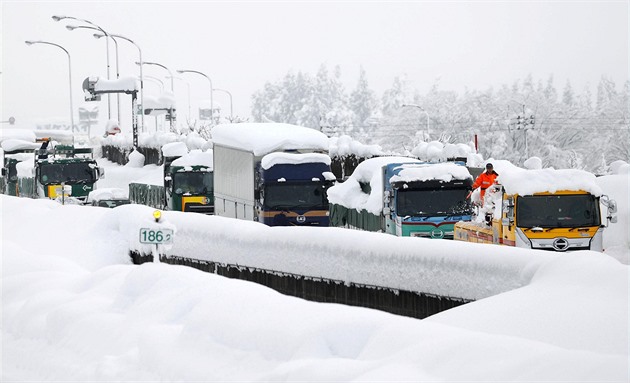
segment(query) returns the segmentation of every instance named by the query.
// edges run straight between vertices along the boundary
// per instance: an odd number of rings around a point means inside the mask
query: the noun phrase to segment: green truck
[[[129,184],[129,198],[132,203],[147,205],[158,209],[188,212],[196,212],[206,214],[214,214],[214,195],[212,151],[193,150],[189,154],[184,144],[175,142],[184,146],[169,144],[162,148],[164,162],[163,171],[159,180],[154,176],[150,176]]]
[[[4,152],[3,168],[2,173],[4,181],[3,193],[21,197],[53,199],[63,203],[85,204],[88,194],[95,189],[96,182],[105,174],[93,158],[91,148],[77,148],[72,145],[55,144],[49,139],[42,139],[40,148],[34,150],[29,159],[19,158],[18,153],[24,154],[28,149],[17,152]]]

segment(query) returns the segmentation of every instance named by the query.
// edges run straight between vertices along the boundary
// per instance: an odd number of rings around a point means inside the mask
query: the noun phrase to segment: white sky
[[[67,121],[69,117],[67,58],[59,48],[43,45],[26,46],[24,40],[44,40],[63,45],[71,54],[74,108],[78,109],[82,102],[81,84],[84,78],[95,75],[106,77],[106,52],[104,39],[95,40],[89,30],[67,31],[64,25],[80,23],[71,20],[53,21],[51,15],[65,15],[90,20],[109,32],[129,37],[141,47],[144,60],[163,64],[189,83],[193,114],[200,100],[209,97],[209,85],[206,79],[196,74],[177,74],[175,69],[190,69],[206,73],[216,87],[232,92],[235,114],[248,117],[251,95],[268,81],[277,81],[291,69],[315,74],[321,64],[340,65],[344,82],[351,88],[355,87],[360,65],[366,69],[371,87],[380,94],[390,86],[395,76],[406,74],[414,87],[423,93],[439,78],[444,90],[483,89],[522,79],[529,74],[545,81],[552,73],[559,91],[569,78],[577,91],[588,84],[593,88],[604,74],[620,84],[628,78],[628,1],[498,2],[463,1],[443,2],[149,2],[39,2],[2,0],[2,121],[13,115],[19,123],[55,117]],[[119,41],[120,76],[137,75],[138,50],[128,42]],[[180,119],[188,114],[187,87],[185,82],[174,80]],[[155,66],[145,66],[144,75],[161,78],[168,90],[170,86],[165,69]],[[130,125],[129,96],[121,96],[122,109],[121,128]],[[229,101],[224,93],[214,93],[214,100],[229,110]],[[159,86],[147,80],[145,84],[147,95],[155,96]],[[115,76],[115,49],[110,43],[111,77]],[[107,101],[100,101],[101,117],[106,116]],[[112,105],[112,117],[117,118],[116,106]]]
[[[628,204],[628,175],[597,177],[604,191],[620,201],[620,221],[605,231],[606,253],[584,252],[560,254],[501,246],[394,236],[336,228],[270,227],[257,223],[192,213],[164,212],[164,224],[176,227],[173,253],[250,266],[335,278],[398,287],[413,286],[419,290],[454,296],[467,292],[479,300],[420,321],[369,309],[311,302],[285,296],[254,283],[232,280],[186,267],[157,264],[131,265],[126,251],[138,243],[138,228],[154,226],[151,207],[127,205],[113,209],[63,205],[50,201],[0,196],[0,231],[2,235],[2,381],[438,381],[619,382],[628,380]],[[155,169],[117,166],[100,159],[108,175],[97,187],[125,187],[132,180]]]

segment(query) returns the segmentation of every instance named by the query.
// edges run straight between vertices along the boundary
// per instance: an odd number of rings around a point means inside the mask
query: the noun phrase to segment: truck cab
[[[327,196],[327,189],[334,184],[334,176],[330,171],[330,161],[328,156],[323,154],[308,154],[284,153],[280,156],[284,159],[265,168],[266,161],[272,157],[264,157],[256,173],[256,213],[259,221],[270,226],[329,226],[329,206]],[[300,156],[307,156],[313,159],[312,162],[299,163]],[[270,156],[280,158],[276,153]]]
[[[463,163],[393,163],[383,167],[383,179],[385,203],[384,208],[384,216],[385,232],[399,236],[454,239],[454,225],[459,221],[471,221],[472,207],[467,197],[469,191],[472,184],[472,177]]]
[[[608,222],[615,223],[616,202],[603,195],[594,181],[596,176],[584,171],[572,169],[519,170],[516,176],[505,170],[499,172],[499,183],[488,189],[484,203],[487,207],[486,218],[472,222],[459,222],[455,227],[455,239],[471,242],[488,243],[559,252],[579,250],[603,251],[603,232]],[[602,218],[601,206],[607,207],[606,220]]]

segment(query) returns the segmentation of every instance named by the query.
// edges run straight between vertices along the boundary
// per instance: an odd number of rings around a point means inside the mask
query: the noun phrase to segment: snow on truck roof
[[[296,125],[280,123],[239,123],[237,124],[221,124],[214,127],[211,132],[214,144],[222,145],[247,150],[252,152],[257,156],[261,156],[275,151],[304,149],[328,151],[329,147],[328,137],[324,134],[316,130]]]
[[[171,166],[179,166],[183,167],[192,166],[203,166],[207,167],[209,171],[213,170],[213,154],[212,150],[205,151],[197,150],[192,150],[191,152],[175,160],[171,164]]]
[[[450,182],[452,180],[465,180],[472,177],[467,168],[464,166],[453,163],[435,163],[437,164],[422,163],[418,164],[414,163],[408,163],[396,168],[400,169],[398,174],[391,177],[390,182],[408,182],[434,180],[438,180],[446,182]]]
[[[492,163],[495,170],[499,175],[496,181],[503,186],[507,194],[530,195],[537,193],[564,191],[576,191],[580,190],[588,192],[594,195],[599,196],[603,194],[602,190],[597,184],[595,175],[587,171],[576,169],[556,169],[552,168],[538,169],[524,169],[516,166],[508,161],[491,159],[486,162]]]
[[[324,163],[327,165],[331,165],[331,160],[328,155],[319,153],[293,153],[278,152],[274,153],[271,153],[264,156],[261,161],[262,168],[266,170],[277,164],[293,164],[316,163]]]
[[[377,215],[381,214],[383,207],[383,197],[380,192],[367,194],[362,191],[361,184],[369,184],[372,191],[383,190],[383,182],[381,174],[381,170],[383,166],[393,163],[408,163],[419,162],[416,158],[392,156],[390,157],[376,157],[368,159],[360,163],[349,178],[342,183],[335,185],[328,189],[328,198],[330,203],[344,206],[351,209],[362,210],[366,210],[371,213]]]

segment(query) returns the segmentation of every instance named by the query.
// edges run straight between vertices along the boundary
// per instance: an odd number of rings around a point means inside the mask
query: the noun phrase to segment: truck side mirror
[[[6,173],[8,173],[6,168],[1,168],[1,176],[4,177],[8,174]]]
[[[256,189],[254,192],[254,199],[256,200],[260,200],[261,194],[259,189]]]

